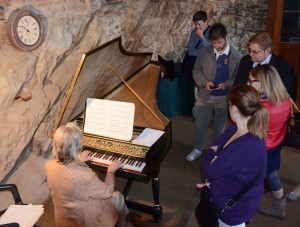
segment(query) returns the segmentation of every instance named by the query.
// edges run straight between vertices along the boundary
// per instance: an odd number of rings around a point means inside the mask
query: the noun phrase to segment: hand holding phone
[[[209,88],[212,89],[217,89],[219,87],[215,85],[210,85]]]

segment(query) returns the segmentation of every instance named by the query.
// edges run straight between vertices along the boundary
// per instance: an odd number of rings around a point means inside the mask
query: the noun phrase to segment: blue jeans
[[[280,168],[281,155],[281,151],[282,145],[279,145],[267,151],[267,171],[266,180],[272,192],[273,191],[277,191],[281,189],[282,188],[282,184],[277,170]]]
[[[211,141],[214,141],[220,134],[224,132],[224,131],[228,116],[227,96],[212,96],[205,102],[200,103],[198,106],[194,106],[193,111],[193,115],[195,119],[194,138],[193,144],[193,148],[196,149],[203,150],[204,144],[204,137],[207,130],[210,119],[213,112],[214,112],[214,126],[211,138]]]
[[[274,171],[279,169],[280,168],[281,156],[281,150],[282,146],[281,144],[269,150],[267,150],[267,174],[268,174]]]
[[[280,191],[278,190],[282,189],[282,184],[278,174],[277,170],[274,170],[274,171],[266,175],[266,180],[272,192],[273,191]]]

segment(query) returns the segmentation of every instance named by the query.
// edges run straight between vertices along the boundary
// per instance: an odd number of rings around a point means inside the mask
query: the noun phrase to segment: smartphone
[[[211,89],[215,89],[219,87],[215,85],[210,85],[209,89],[210,88]]]

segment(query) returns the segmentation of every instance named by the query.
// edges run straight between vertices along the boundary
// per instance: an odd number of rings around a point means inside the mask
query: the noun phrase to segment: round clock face
[[[7,35],[8,39],[12,45],[14,47],[19,50],[24,51],[31,51],[39,47],[43,41],[44,31],[42,22],[38,15],[30,10],[15,10],[9,17],[7,21]]]
[[[38,23],[36,19],[33,17],[29,15],[28,15],[21,17],[17,24],[17,29],[16,34],[17,36],[24,45],[33,45],[37,43],[39,39],[40,35],[40,28]]]

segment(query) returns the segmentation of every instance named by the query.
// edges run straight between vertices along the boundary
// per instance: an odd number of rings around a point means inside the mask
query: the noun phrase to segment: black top
[[[293,65],[292,65],[276,56],[273,53],[269,63],[275,67],[279,74],[283,83],[292,99],[295,101],[297,97],[297,85],[296,78],[294,70]],[[254,62],[251,61],[251,59],[250,55],[246,55],[241,59],[235,81],[233,86],[235,86],[239,84],[246,84],[248,79],[248,73],[249,71],[252,67]]]

